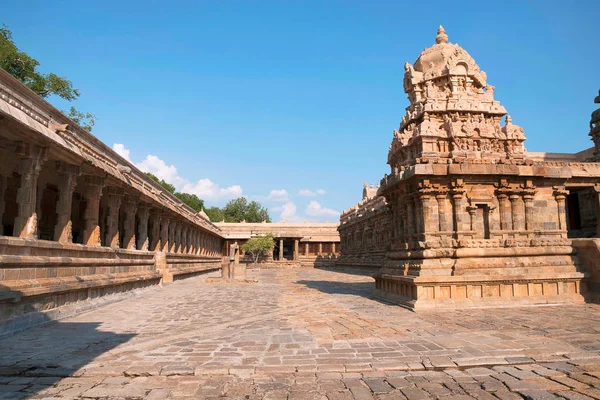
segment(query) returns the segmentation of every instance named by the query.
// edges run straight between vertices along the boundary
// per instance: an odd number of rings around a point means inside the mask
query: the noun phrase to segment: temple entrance
[[[276,238],[273,253],[273,260],[294,260],[294,241],[286,239],[278,240]]]
[[[566,199],[566,214],[568,237],[573,238],[597,237],[598,231],[598,214],[600,211],[598,200],[598,194],[592,187],[569,187],[569,193]]]

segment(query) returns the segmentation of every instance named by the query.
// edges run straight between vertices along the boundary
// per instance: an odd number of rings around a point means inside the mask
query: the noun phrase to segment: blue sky
[[[363,182],[376,183],[390,169],[386,164],[388,146],[408,103],[402,88],[403,63],[413,62],[422,50],[433,44],[438,24],[443,24],[452,43],[458,43],[468,51],[488,75],[488,83],[496,86],[495,97],[509,110],[515,124],[525,127],[528,151],[575,152],[590,147],[588,122],[600,84],[600,57],[597,27],[600,16],[600,1],[566,1],[438,2],[417,2],[410,6],[398,1],[104,1],[100,2],[54,1],[13,2],[10,8],[3,7],[0,20],[10,27],[17,45],[39,60],[43,70],[68,77],[83,94],[73,105],[99,117],[93,133],[108,145],[118,144],[133,162],[171,181],[181,189],[196,192],[210,205],[221,205],[238,193],[269,206],[272,219],[337,221],[337,213],[359,201]],[[50,99],[62,110],[69,106],[58,99]]]

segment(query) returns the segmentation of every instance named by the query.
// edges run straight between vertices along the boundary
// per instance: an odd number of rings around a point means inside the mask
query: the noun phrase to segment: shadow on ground
[[[364,297],[382,304],[390,305],[392,303],[374,296],[375,282],[351,282],[329,281],[300,280],[296,282],[309,288],[318,290],[324,293],[330,294],[349,295]]]
[[[352,268],[339,268],[327,266],[316,266],[313,268],[317,269],[330,272],[340,273],[352,275],[367,276],[371,277],[379,271],[379,267]]]
[[[55,321],[50,320],[44,313],[34,312],[27,314],[36,320],[36,327],[0,338],[0,398],[21,399],[36,397],[37,393],[52,386],[65,377],[76,376],[78,372],[97,357],[132,339],[136,334],[120,334],[98,330],[100,323],[75,323]],[[0,284],[0,292],[6,291],[6,287]],[[0,307],[8,306],[0,303]]]

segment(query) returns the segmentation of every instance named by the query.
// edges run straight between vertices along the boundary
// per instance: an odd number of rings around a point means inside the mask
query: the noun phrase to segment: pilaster
[[[148,230],[148,223],[150,212],[149,205],[142,203],[140,203],[137,208],[138,226],[137,233],[138,231],[136,247],[139,250],[147,251],[149,249]]]
[[[525,227],[523,200],[520,194],[515,193],[509,196],[511,204],[512,215],[513,225],[513,230],[518,231],[524,231]]]
[[[557,211],[558,217],[559,229],[566,235],[567,231],[566,208],[566,197],[570,192],[563,187],[554,187],[554,195],[557,205]]]
[[[77,185],[77,178],[81,172],[79,166],[69,164],[62,162],[56,162],[56,169],[60,178],[58,181],[58,197],[56,207],[57,218],[54,233],[54,240],[63,243],[72,243],[72,227],[71,214],[73,194]]]
[[[500,224],[501,230],[512,230],[513,224],[512,219],[511,206],[508,194],[504,193],[497,194],[497,196],[499,203]]]
[[[13,235],[24,238],[35,238],[37,233],[37,217],[36,210],[38,177],[42,166],[47,157],[47,148],[43,148],[32,144],[21,142],[17,148],[17,154],[19,158],[18,171],[20,175],[20,185],[17,194],[17,203],[18,209],[14,224],[14,231]]]
[[[119,211],[123,197],[123,189],[116,187],[106,187],[106,204],[107,208],[106,213],[106,225],[105,240],[104,242],[107,247],[115,248],[119,248]]]
[[[151,240],[148,249],[151,251],[161,251],[161,228],[162,212],[159,210],[154,208],[149,211],[149,217],[152,222],[151,233]]]
[[[83,244],[94,246],[100,246],[101,244],[100,228],[98,223],[99,217],[99,203],[102,195],[102,191],[104,184],[104,178],[91,175],[84,176],[84,184],[83,193],[86,203],[84,215],[84,221]]]
[[[0,175],[0,235],[4,235],[4,227],[3,220],[6,202],[5,199],[6,190],[8,186],[8,179],[6,176]]]
[[[160,238],[160,251],[164,252],[168,252],[170,245],[169,243],[170,239],[169,235],[170,227],[170,221],[171,223],[169,216],[163,215],[161,219]]]
[[[121,206],[123,210],[124,221],[123,222],[123,240],[122,247],[128,249],[136,249],[135,223],[137,207],[137,204],[139,200],[139,197],[131,195],[125,195],[123,198],[123,202]]]

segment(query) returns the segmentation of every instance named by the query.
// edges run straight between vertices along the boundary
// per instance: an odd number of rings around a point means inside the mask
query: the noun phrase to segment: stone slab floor
[[[416,313],[369,298],[375,284],[370,277],[313,269],[289,270],[263,270],[250,273],[259,283],[211,283],[200,277],[176,282],[163,288],[149,289],[131,298],[0,340],[0,399],[26,398],[63,399],[190,399],[194,398],[261,399],[508,399],[600,399],[600,305],[423,312]]]

